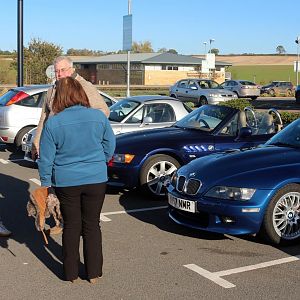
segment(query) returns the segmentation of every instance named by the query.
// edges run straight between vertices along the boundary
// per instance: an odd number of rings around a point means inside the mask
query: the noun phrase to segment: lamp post
[[[206,54],[206,50],[207,42],[203,42],[205,51],[204,52],[205,56]]]
[[[211,53],[211,43],[215,41],[215,39],[211,39],[209,40],[210,48],[209,53]]]
[[[23,0],[18,0],[18,36],[17,40],[18,48],[18,68],[17,85],[19,86],[23,86],[23,41]]]
[[[296,83],[298,86],[299,81],[298,83],[299,73],[298,75],[299,71],[299,50],[300,36],[298,36],[295,41],[297,45],[297,55],[296,70]]]

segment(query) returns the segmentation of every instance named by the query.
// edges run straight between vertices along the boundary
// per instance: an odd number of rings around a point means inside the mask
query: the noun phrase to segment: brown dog
[[[34,190],[30,195],[30,199],[27,204],[27,208],[28,216],[31,216],[35,218],[35,225],[37,230],[42,232],[46,244],[48,244],[48,241],[44,231],[45,223],[45,219],[50,217],[51,214],[55,220],[56,226],[60,226],[61,221],[62,223],[62,218],[60,210],[60,204],[58,199],[55,194],[53,188],[41,187]]]

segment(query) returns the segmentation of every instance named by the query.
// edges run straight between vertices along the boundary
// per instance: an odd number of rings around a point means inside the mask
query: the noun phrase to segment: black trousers
[[[85,269],[88,279],[95,278],[102,275],[103,256],[102,253],[102,239],[100,225],[100,214],[104,200],[106,187],[106,183],[100,183],[96,184],[90,184],[78,186],[66,187],[56,187],[55,191],[60,203],[64,224],[62,240],[63,250],[63,264],[65,280],[73,280],[78,277],[80,257],[79,250],[80,239],[81,233],[83,238],[83,249]]]

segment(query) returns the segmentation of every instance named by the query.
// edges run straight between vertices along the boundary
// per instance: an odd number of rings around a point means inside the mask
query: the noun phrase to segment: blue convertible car
[[[124,188],[130,188],[142,186],[153,195],[158,196],[162,196],[166,194],[165,184],[169,181],[173,173],[181,166],[186,164],[196,158],[220,151],[235,148],[242,148],[255,147],[265,142],[277,132],[281,126],[281,121],[280,116],[275,110],[268,113],[255,113],[252,109],[248,108],[243,111],[226,106],[212,105],[204,105],[190,113],[170,127],[122,134],[117,136],[116,150],[112,160],[110,161],[108,170],[109,176],[109,184]]]
[[[179,169],[173,176],[168,188],[169,216],[177,223],[193,228],[227,234],[249,234],[260,233],[271,242],[276,244],[293,243],[300,241],[300,118],[278,133],[263,145],[255,149],[229,151],[197,159]]]

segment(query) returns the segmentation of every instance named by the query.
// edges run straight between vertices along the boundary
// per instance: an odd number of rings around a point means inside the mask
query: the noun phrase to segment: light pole
[[[211,39],[209,40],[210,48],[209,53],[211,53],[211,43],[215,41],[215,39]]]
[[[206,50],[207,42],[203,42],[205,51],[204,52],[205,56],[206,54]]]
[[[297,55],[296,70],[296,83],[298,86],[299,81],[298,83],[299,73],[298,75],[299,71],[299,50],[300,36],[298,36],[295,41],[297,45]]]
[[[127,55],[127,94],[126,92],[128,98],[129,96],[130,98],[130,50],[128,50]],[[131,0],[128,0],[128,15],[131,15]]]

